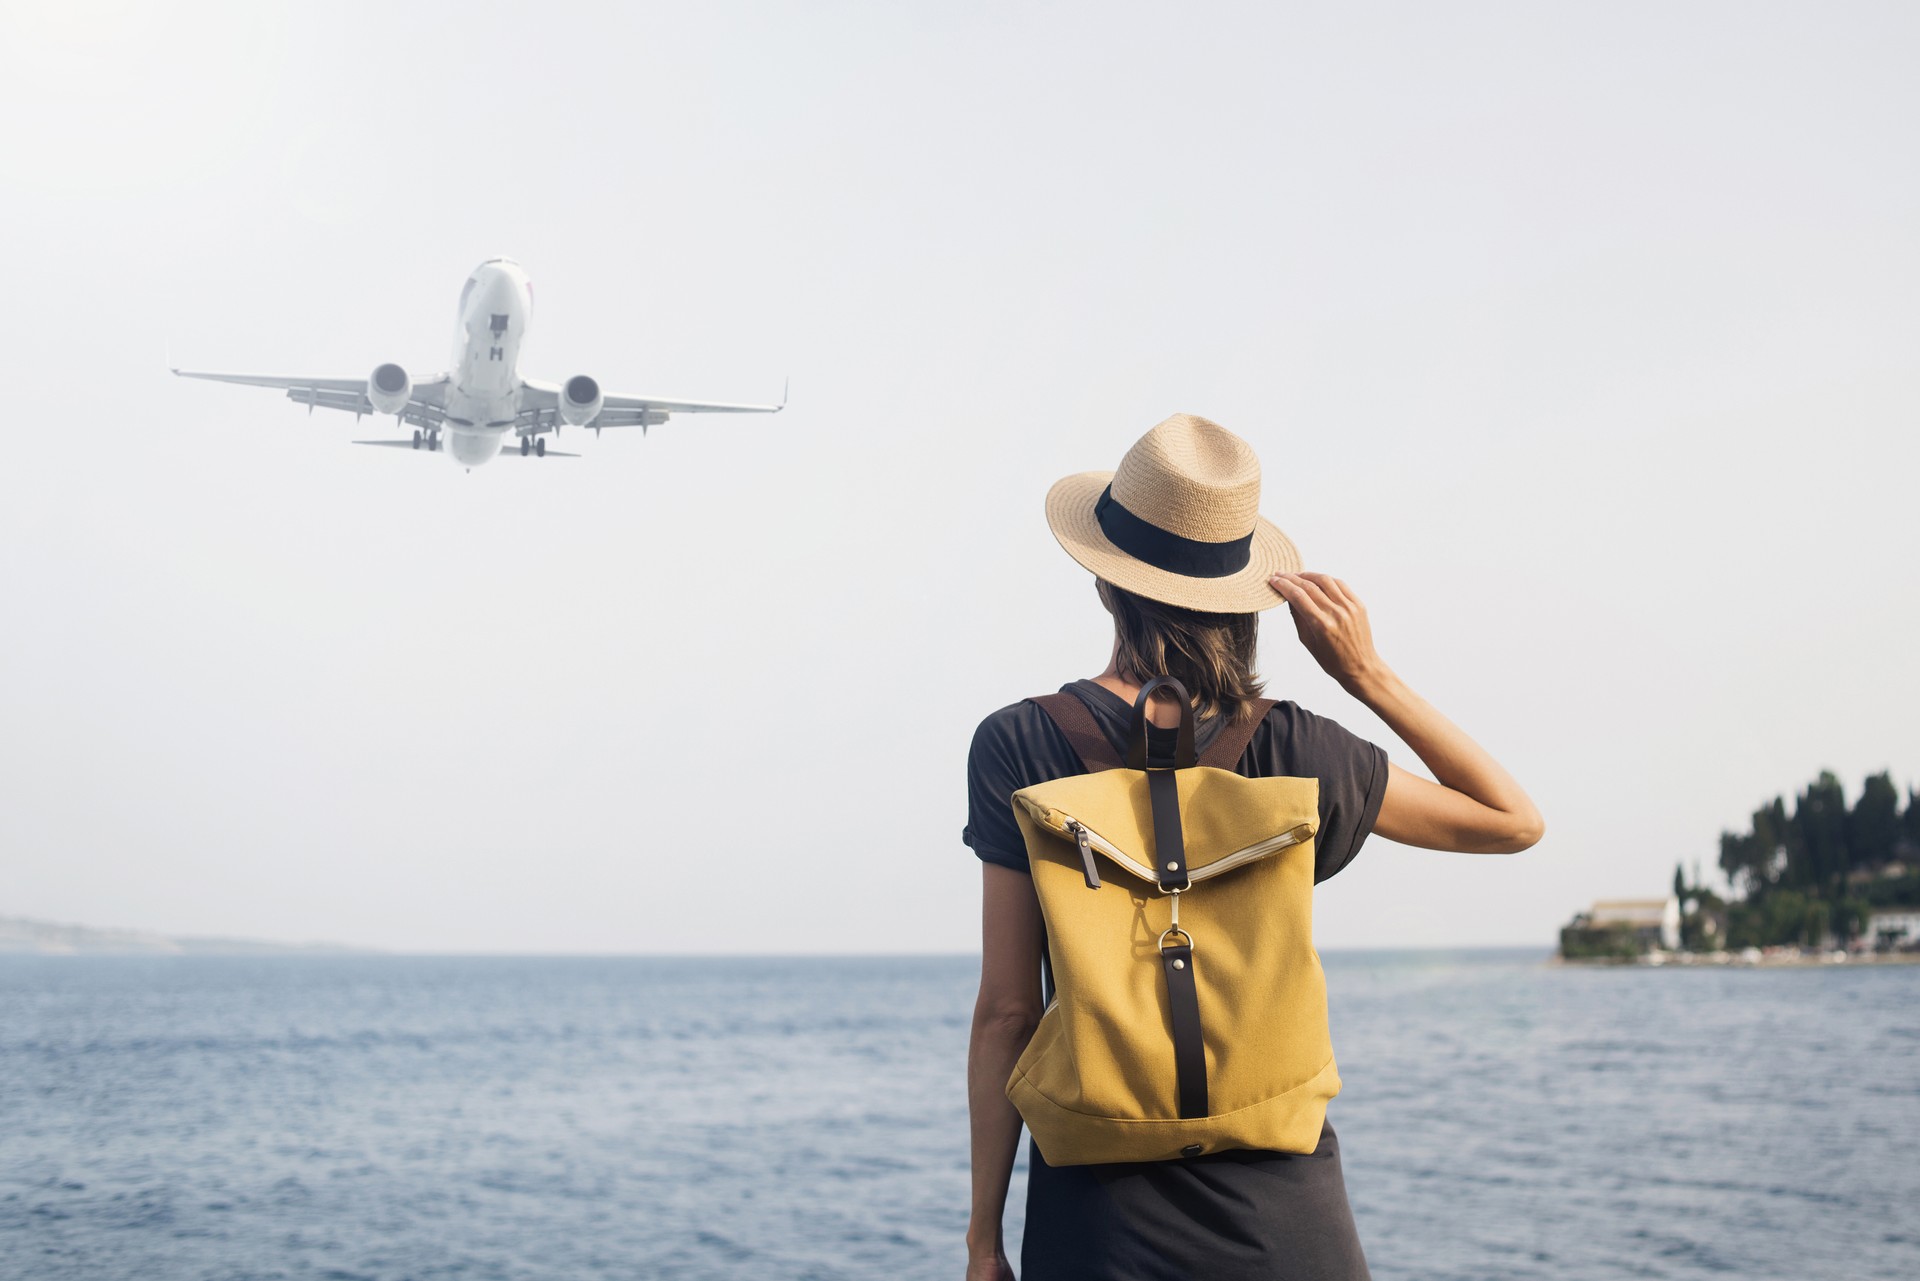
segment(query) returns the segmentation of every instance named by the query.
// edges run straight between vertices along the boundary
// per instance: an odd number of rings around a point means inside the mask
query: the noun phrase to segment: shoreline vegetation
[[[1547,959],[1547,965],[1587,968],[1646,967],[1653,968],[1749,969],[1756,968],[1818,968],[1834,966],[1920,965],[1920,950],[1879,952],[1790,948],[1744,949],[1738,953],[1722,951],[1702,953],[1653,949],[1635,956],[1567,956],[1557,953]]]
[[[1729,888],[1726,898],[1705,886],[1697,860],[1690,881],[1682,864],[1675,867],[1671,895],[1664,899],[1599,901],[1562,928],[1557,960],[1563,963],[1681,965],[1816,965],[1863,961],[1920,962],[1920,793],[1909,787],[1904,805],[1888,771],[1869,776],[1851,807],[1835,774],[1824,770],[1791,803],[1779,795],[1753,811],[1747,831],[1725,831],[1720,835],[1718,866]]]

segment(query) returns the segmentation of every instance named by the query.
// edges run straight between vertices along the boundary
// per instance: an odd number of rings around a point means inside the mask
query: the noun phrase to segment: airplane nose
[[[517,284],[511,273],[489,266],[475,273],[472,290],[465,307],[466,324],[470,328],[489,328],[496,337],[506,329],[510,316],[520,309],[520,296]]]
[[[517,287],[510,273],[496,269],[489,271],[482,288],[482,294],[492,310],[503,310],[517,295]]]

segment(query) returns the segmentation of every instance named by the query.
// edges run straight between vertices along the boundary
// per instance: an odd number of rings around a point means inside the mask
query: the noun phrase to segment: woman
[[[1285,602],[1302,644],[1327,673],[1379,716],[1422,759],[1437,783],[1390,765],[1382,749],[1287,701],[1270,707],[1236,766],[1243,775],[1319,778],[1315,881],[1326,880],[1354,858],[1370,830],[1403,844],[1450,851],[1511,854],[1537,843],[1544,827],[1538,809],[1500,765],[1396,676],[1374,650],[1365,607],[1345,584],[1322,573],[1303,573],[1291,541],[1259,515],[1259,465],[1246,442],[1207,420],[1180,414],[1161,423],[1132,447],[1115,473],[1086,473],[1061,480],[1047,496],[1048,522],[1066,552],[1096,575],[1099,597],[1115,621],[1114,647],[1104,672],[1062,688],[1080,700],[1117,751],[1124,749],[1133,702],[1147,679],[1176,676],[1193,697],[1199,751],[1232,722],[1260,706],[1254,659],[1258,612]],[[1021,1276],[1027,1281],[1272,1278],[1343,1281],[1368,1275],[1345,1192],[1336,1136],[1328,1125],[1311,1155],[1231,1150],[1182,1161],[1049,1167],[1032,1148]],[[1042,919],[1009,800],[1014,790],[1084,770],[1068,738],[1038,705],[1022,701],[988,716],[976,732],[969,759],[969,822],[964,838],[984,863],[983,959],[968,1064],[973,1159],[968,1281],[1011,1281],[1000,1223],[1022,1121],[1003,1091],[1041,1013]],[[1179,711],[1155,704],[1151,724],[1173,726]]]

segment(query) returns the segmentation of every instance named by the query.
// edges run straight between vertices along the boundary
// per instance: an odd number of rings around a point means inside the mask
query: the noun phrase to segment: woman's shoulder
[[[1333,730],[1345,731],[1338,721],[1329,716],[1315,712],[1292,700],[1274,700],[1264,717],[1267,726],[1282,730],[1300,729],[1307,732],[1327,732]]]
[[[1381,750],[1352,732],[1334,718],[1312,711],[1291,700],[1277,700],[1268,710],[1249,747],[1278,772],[1318,773],[1320,766],[1337,764],[1349,765],[1364,757],[1370,766],[1372,754]]]
[[[1058,731],[1048,713],[1030,698],[1024,698],[992,711],[981,719],[974,731],[970,754],[976,760],[986,757],[1009,761],[1028,759],[1037,754],[1053,755]]]
[[[979,722],[974,732],[974,742],[1004,740],[1045,722],[1047,718],[1043,709],[1029,698],[1024,698],[987,713]]]
[[[1003,706],[985,716],[976,727],[970,750],[970,768],[1027,785],[1085,771],[1082,754],[1075,746],[1076,713],[1083,707],[1092,721],[1079,725],[1079,732],[1098,731],[1111,743],[1116,742],[1111,710],[1078,690],[1089,682],[1071,682],[1052,695],[1037,695]],[[1076,700],[1073,706],[1063,708],[1042,706],[1050,698]]]

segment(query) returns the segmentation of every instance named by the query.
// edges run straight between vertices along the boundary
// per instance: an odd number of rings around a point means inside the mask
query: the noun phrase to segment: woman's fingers
[[[1321,584],[1315,581],[1315,576],[1303,574],[1284,575],[1312,606],[1316,614],[1331,617],[1337,615],[1339,609]]]
[[[1324,573],[1304,572],[1300,576],[1316,587],[1331,603],[1348,610],[1356,609],[1360,603],[1342,581]]]
[[[1317,612],[1317,606],[1307,594],[1304,587],[1292,574],[1276,574],[1269,581],[1271,587],[1287,601],[1298,624]]]
[[[1323,573],[1305,572],[1302,576],[1319,587],[1329,598],[1337,602],[1351,606],[1357,606],[1360,602],[1343,581]]]
[[[1326,671],[1342,681],[1350,680],[1377,663],[1365,607],[1342,581],[1321,573],[1291,573],[1272,576],[1269,583],[1290,603],[1300,639]]]

